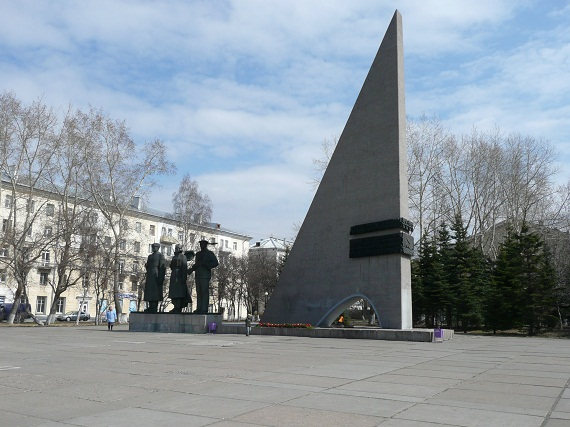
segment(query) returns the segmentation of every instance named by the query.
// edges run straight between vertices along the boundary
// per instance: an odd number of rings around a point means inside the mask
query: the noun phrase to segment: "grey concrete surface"
[[[131,333],[122,324],[109,333],[105,326],[61,327],[0,327],[0,425],[5,426],[204,426],[367,426],[400,427],[439,426],[570,426],[570,340],[557,339],[465,336],[458,333],[452,341],[434,343],[269,336],[191,334]]]

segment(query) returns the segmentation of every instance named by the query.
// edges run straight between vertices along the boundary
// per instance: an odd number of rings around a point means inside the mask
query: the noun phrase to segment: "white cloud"
[[[274,1],[264,0],[139,2],[133,1],[4,2],[0,19],[0,49],[8,54],[0,57],[0,90],[10,89],[27,102],[42,95],[46,103],[65,111],[69,102],[76,107],[99,106],[113,117],[126,120],[137,142],[159,137],[169,144],[169,152],[181,176],[188,171],[215,203],[215,221],[258,237],[270,234],[291,235],[291,224],[301,221],[311,199],[312,158],[320,157],[320,142],[341,132],[395,7],[402,12],[406,52],[407,106],[409,115],[438,114],[455,129],[486,128],[498,125],[506,131],[517,130],[551,139],[568,157],[569,42],[566,27],[541,27],[527,40],[508,34],[512,46],[502,47],[498,42],[521,11],[540,10],[543,15],[562,21],[570,9],[558,5],[545,10],[537,2],[429,0],[399,1]],[[177,177],[167,177],[150,202],[160,209],[170,209],[170,197],[177,185]]]

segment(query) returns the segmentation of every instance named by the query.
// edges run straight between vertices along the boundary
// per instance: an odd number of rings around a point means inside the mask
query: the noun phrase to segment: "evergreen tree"
[[[494,332],[520,326],[521,322],[520,297],[520,291],[522,287],[520,280],[520,251],[517,237],[512,229],[508,229],[506,240],[500,245],[499,250],[492,276],[492,281],[486,296],[486,307],[485,320],[486,326]]]
[[[529,335],[533,335],[552,318],[552,313],[554,305],[554,301],[555,275],[554,270],[549,261],[548,251],[545,247],[544,243],[539,235],[530,231],[527,225],[523,224],[521,231],[518,235],[520,251],[520,272],[522,289],[521,290],[521,304],[523,308],[521,315],[521,319],[528,328]]]
[[[453,273],[452,257],[453,249],[451,242],[451,237],[446,223],[441,223],[437,235],[437,254],[435,262],[440,273],[440,281],[438,285],[440,289],[440,299],[439,303],[441,307],[442,311],[445,315],[445,323],[447,327],[452,328],[454,323],[454,318],[456,317],[457,297],[458,292],[457,285],[451,281]]]
[[[458,321],[457,325],[465,332],[471,327],[480,325],[483,317],[483,296],[487,283],[488,270],[486,261],[482,252],[479,248],[471,246],[467,239],[467,231],[460,216],[456,216],[451,227],[455,243],[451,251],[448,266],[450,287],[455,293],[455,309]]]
[[[445,301],[445,291],[442,265],[435,240],[425,237],[421,244],[420,250],[419,273],[421,281],[424,299],[424,307],[426,319],[426,326],[431,327],[441,323],[442,313],[442,301]]]
[[[493,281],[487,296],[486,325],[494,331],[526,326],[529,334],[533,335],[552,320],[555,301],[554,289],[555,285],[555,273],[549,261],[548,253],[539,235],[530,231],[527,224],[523,224],[519,233],[509,230],[507,238],[500,248],[492,277]]]
[[[420,258],[416,259],[411,259],[411,277],[412,299],[412,306],[413,322],[415,325],[419,324],[426,314],[422,279],[421,275],[420,266]]]

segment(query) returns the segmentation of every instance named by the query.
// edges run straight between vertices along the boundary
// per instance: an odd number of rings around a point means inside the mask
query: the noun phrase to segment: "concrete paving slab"
[[[297,372],[298,374],[305,375],[320,376],[334,378],[338,378],[351,379],[355,380],[368,378],[380,374],[397,370],[399,369],[399,367],[387,366],[378,366],[374,367],[342,363],[336,364],[328,364],[316,365],[309,368],[303,369]]]
[[[387,373],[368,378],[367,381],[395,384],[404,384],[424,386],[446,387],[446,388],[463,382],[461,379],[447,378],[424,377]]]
[[[289,427],[324,426],[337,426],[342,427],[352,425],[363,426],[377,426],[385,419],[380,417],[363,415],[351,413],[346,413],[328,410],[319,410],[315,409],[278,405],[270,407],[258,410],[235,418],[238,421],[254,424],[261,424],[265,426],[285,426]]]
[[[456,388],[463,389],[510,394],[519,394],[533,396],[541,396],[555,398],[560,394],[561,388],[552,386],[541,386],[518,384],[505,383],[488,381],[464,381],[457,385]]]
[[[560,399],[555,408],[554,409],[555,411],[560,412],[570,413],[570,399]]]
[[[568,427],[569,424],[567,420],[555,419],[550,419],[542,426],[547,427]]]
[[[321,376],[305,375],[289,373],[282,373],[278,374],[270,373],[260,379],[264,381],[281,384],[286,384],[303,385],[323,388],[323,389],[340,386],[350,381],[349,379],[325,377]]]
[[[28,416],[39,418],[43,418],[54,421],[63,421],[81,414],[93,414],[98,413],[105,409],[105,405],[99,402],[70,397],[65,399],[50,396],[48,399],[46,393],[34,391],[30,391],[23,394],[9,395],[3,396],[0,402],[0,410],[6,410]]]
[[[286,406],[295,406],[304,408],[351,413],[382,417],[390,417],[403,410],[413,405],[413,403],[393,400],[364,397],[351,396],[339,392],[339,394],[321,393],[315,393],[295,399],[287,401]]]
[[[394,416],[394,418],[399,419],[421,421],[439,424],[449,424],[466,427],[487,427],[491,426],[504,427],[538,427],[542,425],[543,417],[525,415],[494,411],[429,404],[418,404]]]
[[[566,399],[570,399],[570,388],[566,388],[564,391],[562,396],[561,397]]]
[[[557,419],[570,420],[570,413],[566,412],[561,412],[553,411],[550,416],[550,418]]]
[[[231,398],[236,399],[245,399],[258,402],[277,403],[283,402],[301,396],[306,395],[308,392],[304,390],[288,389],[283,388],[262,386],[234,383],[230,383],[222,381],[211,381],[200,385],[199,392],[201,395]]]
[[[143,408],[124,408],[111,411],[107,411],[96,415],[79,417],[67,420],[66,422],[79,426],[100,427],[100,426],[113,427],[119,427],[127,425],[134,425],[138,427],[169,427],[175,425],[189,426],[194,427],[209,425],[216,421],[215,419],[182,414],[173,412],[148,410]]]
[[[137,403],[133,406],[162,411],[220,419],[232,418],[239,415],[268,406],[269,403],[258,402],[249,400],[234,399],[183,393],[162,392],[158,398],[147,399],[145,402]]]
[[[428,398],[440,393],[448,388],[448,386],[430,386],[414,384],[399,384],[371,381],[356,381],[336,388],[332,391],[342,390],[344,392],[356,391],[377,394],[379,398],[387,398],[380,395],[388,395],[393,396],[398,400],[404,400],[403,397]],[[396,396],[401,396],[403,399],[397,399]]]
[[[549,378],[537,376],[530,376],[526,375],[522,372],[516,375],[510,374],[504,374],[493,372],[485,372],[475,378],[479,381],[483,381],[500,382],[512,384],[535,385],[541,386],[564,387],[566,380],[565,378]]]
[[[525,410],[535,409],[546,414],[552,406],[552,398],[548,397],[507,393],[488,391],[473,390],[453,388],[445,391],[439,394],[433,399],[429,401],[430,403],[435,400],[456,401],[470,403],[494,405],[499,408],[515,407]]]
[[[512,413],[545,417],[551,408],[538,408],[535,406],[540,406],[532,396],[525,396],[521,395],[517,396],[506,397],[502,399],[492,400],[493,394],[486,392],[475,392],[472,394],[468,394],[472,390],[461,390],[453,389],[426,401],[426,403],[439,405],[454,406],[466,408],[471,408]],[[524,403],[529,403],[533,406],[525,406]]]
[[[435,424],[431,422],[415,421],[409,420],[397,419],[391,418],[393,419],[388,419],[382,423],[379,427],[433,427],[437,425],[439,427],[455,427],[458,425],[447,424],[443,424],[439,423]]]
[[[417,376],[421,377],[438,378],[453,379],[464,380],[474,378],[477,373],[473,373],[442,370],[440,369],[429,369],[429,367],[425,367],[422,369],[413,367],[415,368],[407,368],[396,370],[390,372],[391,374],[400,375]]]
[[[44,419],[30,416],[19,413],[14,413],[3,409],[0,415],[0,419],[1,425],[6,426],[12,426],[31,427],[40,425],[42,423],[51,423],[51,421]]]

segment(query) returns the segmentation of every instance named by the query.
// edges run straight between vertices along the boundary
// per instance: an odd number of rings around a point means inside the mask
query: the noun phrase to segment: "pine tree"
[[[452,257],[453,249],[451,242],[451,237],[446,223],[441,223],[437,236],[437,256],[435,261],[440,272],[440,281],[439,286],[441,295],[440,300],[440,304],[444,314],[447,327],[452,328],[454,323],[454,318],[456,317],[457,295],[457,289],[451,280],[453,273]]]
[[[548,251],[546,249],[542,240],[538,234],[531,232],[526,224],[523,224],[521,231],[518,235],[520,251],[521,281],[522,286],[521,293],[521,304],[524,309],[521,314],[521,319],[528,328],[529,335],[534,335],[552,316],[554,304],[555,273],[549,261]]]
[[[520,295],[522,286],[520,282],[520,251],[518,239],[512,229],[508,229],[506,240],[499,246],[499,251],[493,272],[491,285],[488,290],[486,297],[486,305],[485,322],[487,327],[493,330],[494,334],[498,330],[510,329],[521,325],[521,318]]]
[[[448,265],[450,289],[455,293],[455,310],[458,321],[457,325],[465,332],[471,327],[480,325],[483,317],[483,296],[487,283],[488,270],[486,261],[482,252],[479,248],[471,246],[467,239],[467,231],[460,216],[456,216],[451,227],[455,243],[451,251]]]
[[[550,264],[548,253],[542,240],[538,234],[531,232],[527,224],[523,224],[519,233],[509,230],[507,238],[500,248],[493,274],[493,283],[487,297],[486,325],[494,330],[527,327],[529,335],[534,335],[542,327],[552,322],[555,303],[554,289],[556,280],[554,270]]]
[[[441,323],[443,302],[445,299],[445,291],[444,286],[443,271],[437,245],[434,239],[426,237],[421,244],[420,250],[419,273],[423,290],[424,302],[424,307],[426,318],[426,326],[431,327]]]

